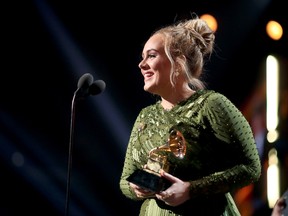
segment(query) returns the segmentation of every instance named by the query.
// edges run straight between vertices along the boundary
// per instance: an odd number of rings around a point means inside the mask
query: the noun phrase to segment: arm
[[[287,215],[288,211],[287,202],[288,190],[286,190],[284,194],[277,200],[274,206],[272,211],[271,216],[278,216]]]
[[[141,148],[141,144],[139,143],[138,134],[140,131],[144,129],[143,123],[141,123],[140,118],[141,115],[143,111],[141,111],[136,120],[133,126],[128,144],[125,157],[122,173],[120,179],[120,188],[123,194],[127,197],[131,199],[139,200],[145,198],[153,196],[155,196],[155,194],[149,191],[139,187],[138,186],[127,181],[127,179],[132,173],[138,169],[142,169],[144,164],[147,162],[144,158],[143,160],[143,154],[144,154]]]
[[[230,165],[225,169],[196,180],[190,181],[190,197],[196,197],[199,195],[204,195],[220,193],[225,193],[245,186],[255,182],[260,178],[261,170],[261,165],[259,155],[250,125],[240,111],[224,96],[215,92],[208,97],[203,111],[217,138],[228,145],[231,151],[225,153],[227,157],[221,159],[225,162],[229,155],[230,161]]]

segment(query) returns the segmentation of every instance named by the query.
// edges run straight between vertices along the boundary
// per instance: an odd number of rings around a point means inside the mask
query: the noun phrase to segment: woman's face
[[[144,77],[144,90],[153,94],[161,95],[168,91],[171,89],[170,74],[171,64],[165,53],[164,48],[164,43],[162,35],[156,34],[149,38],[145,45],[143,49],[142,56],[142,60],[138,65],[141,70],[141,72]]]

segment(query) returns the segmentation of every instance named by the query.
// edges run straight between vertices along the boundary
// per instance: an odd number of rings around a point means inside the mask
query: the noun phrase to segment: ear
[[[177,56],[175,62],[175,68],[176,72],[178,69],[179,73],[183,68],[186,62],[186,57],[183,55],[179,55],[181,56]]]

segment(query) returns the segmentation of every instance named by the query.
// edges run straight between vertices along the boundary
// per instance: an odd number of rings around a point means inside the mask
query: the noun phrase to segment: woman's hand
[[[284,212],[285,208],[288,208],[286,202],[287,197],[280,197],[277,201],[273,209],[271,216],[282,216],[282,215],[284,216]]]
[[[133,183],[129,182],[129,184],[131,188],[134,192],[136,194],[137,198],[142,198],[140,199],[147,198],[155,197],[155,192],[151,192],[151,191],[140,187],[137,185]]]
[[[156,197],[160,200],[162,200],[166,204],[172,206],[177,206],[184,203],[185,202],[190,199],[190,183],[188,182],[184,182],[180,179],[164,171],[162,171],[161,174],[161,176],[171,182],[171,186],[164,191],[160,191],[162,192],[156,194]]]

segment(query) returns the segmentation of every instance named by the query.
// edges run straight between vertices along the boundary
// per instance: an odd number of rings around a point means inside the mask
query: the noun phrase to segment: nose
[[[144,66],[142,66],[143,64],[143,60],[141,60],[138,65],[138,66],[140,69]]]
[[[139,68],[141,69],[145,68],[146,64],[147,65],[144,59],[140,61],[138,65]]]

